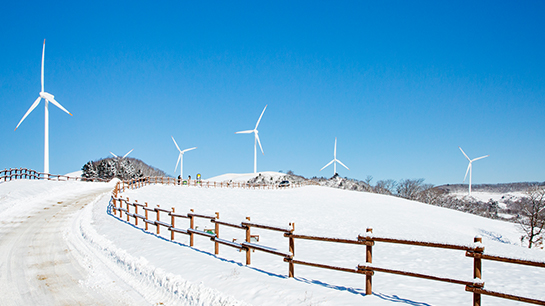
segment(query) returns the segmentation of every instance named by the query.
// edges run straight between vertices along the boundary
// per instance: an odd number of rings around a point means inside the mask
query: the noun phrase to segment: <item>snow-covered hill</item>
[[[353,305],[357,304],[382,305],[471,305],[472,297],[462,286],[379,273],[373,277],[373,296],[364,296],[365,276],[302,266],[295,266],[295,279],[287,279],[287,264],[279,257],[256,251],[252,256],[252,266],[244,266],[245,255],[227,247],[221,247],[219,256],[213,255],[213,243],[202,237],[196,237],[194,248],[188,247],[188,237],[180,234],[176,243],[168,242],[169,232],[164,230],[162,240],[106,213],[109,199],[105,197],[92,205],[87,206],[74,223],[74,228],[101,259],[132,278],[135,285],[145,291],[163,293],[146,297],[153,303],[183,303],[190,305],[250,304],[261,305]],[[163,207],[175,207],[178,214],[194,209],[196,213],[209,214],[220,213],[221,220],[238,223],[250,216],[252,221],[285,227],[291,222],[295,222],[295,233],[354,239],[368,227],[373,227],[375,235],[460,244],[471,244],[475,235],[482,235],[486,253],[545,261],[545,252],[538,250],[529,250],[520,246],[519,238],[521,234],[515,224],[499,221],[389,196],[314,186],[282,190],[221,189],[155,185],[122,193],[132,199]],[[373,263],[378,266],[468,280],[472,280],[472,259],[465,257],[464,252],[377,243],[373,250]],[[29,206],[36,207],[44,196],[50,198],[67,196],[66,190],[84,190],[103,183],[30,181],[16,181],[0,184],[0,219],[5,219],[25,211]],[[483,265],[484,280],[488,289],[545,299],[545,276],[543,269],[517,266],[487,261]],[[296,259],[305,260],[352,268],[365,261],[365,251],[362,247],[328,243],[296,241]],[[287,240],[280,234],[256,230],[262,244],[287,251]],[[483,305],[519,305],[514,302],[483,296]],[[222,233],[226,239],[245,234],[225,228]],[[210,222],[199,222],[196,226],[209,227]],[[179,227],[189,226],[179,220]]]

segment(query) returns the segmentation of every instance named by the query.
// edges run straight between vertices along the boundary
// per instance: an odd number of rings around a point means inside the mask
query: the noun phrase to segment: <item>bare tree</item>
[[[405,179],[400,181],[397,185],[396,191],[398,196],[404,198],[412,200],[417,200],[419,194],[422,190],[423,184],[424,179],[420,178],[422,179]]]
[[[377,193],[382,194],[393,195],[396,189],[397,183],[396,181],[392,179],[388,179],[388,180],[378,180],[374,188],[374,192]]]
[[[436,205],[440,205],[442,200],[443,200],[446,193],[445,191],[439,188],[435,187],[431,184],[422,184],[421,186],[421,190],[418,194],[416,200],[427,204]]]
[[[369,175],[367,175],[366,179],[364,181],[366,185],[365,187],[365,191],[369,192],[373,192],[373,189],[371,185],[371,181],[373,180],[373,176]]]
[[[545,187],[533,186],[526,191],[526,196],[515,202],[514,205],[519,214],[519,218],[518,222],[525,234],[521,240],[528,240],[528,246],[529,248],[543,241],[543,237],[541,236],[545,227]]]

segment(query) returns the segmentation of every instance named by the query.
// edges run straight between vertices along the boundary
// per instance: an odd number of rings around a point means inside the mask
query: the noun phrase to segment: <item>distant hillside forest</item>
[[[503,193],[516,192],[520,192],[524,191],[533,186],[545,186],[545,182],[518,182],[516,183],[509,183],[487,184],[472,184],[472,191],[481,192]],[[444,184],[436,187],[451,193],[456,193],[463,192],[468,190],[468,184]]]
[[[149,176],[162,176],[166,177],[167,175],[164,171],[148,165],[139,159],[128,157],[123,158],[115,157],[111,157],[87,162],[82,168],[82,177],[89,178],[99,178],[109,180],[116,178],[123,180],[127,180],[132,179]]]

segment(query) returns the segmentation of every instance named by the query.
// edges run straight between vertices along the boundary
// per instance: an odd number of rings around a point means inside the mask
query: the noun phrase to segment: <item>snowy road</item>
[[[31,211],[27,212],[27,216],[9,220],[2,220],[0,228],[0,292],[2,292],[2,305],[72,305],[123,304],[142,304],[143,300],[138,293],[128,294],[131,288],[105,269],[94,276],[89,273],[88,261],[89,256],[84,253],[84,248],[78,248],[66,238],[81,209],[105,192],[112,189],[105,185],[102,189],[94,190],[68,196],[64,194],[55,199],[55,196],[46,197]],[[102,283],[115,283],[115,290],[106,290],[88,285],[93,277],[100,277]]]

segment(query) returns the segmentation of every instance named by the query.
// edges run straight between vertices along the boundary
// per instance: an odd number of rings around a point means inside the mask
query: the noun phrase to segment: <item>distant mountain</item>
[[[90,161],[82,167],[82,177],[89,178],[99,178],[109,180],[115,177],[120,179],[125,180],[143,177],[163,176],[164,177],[168,176],[164,171],[148,165],[141,160],[132,157],[118,158],[111,157],[94,161]]]

